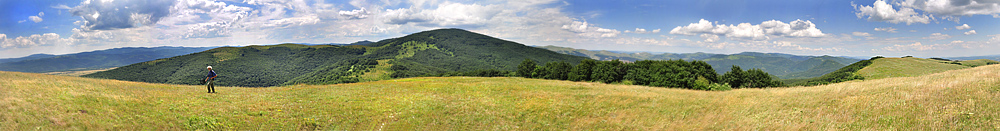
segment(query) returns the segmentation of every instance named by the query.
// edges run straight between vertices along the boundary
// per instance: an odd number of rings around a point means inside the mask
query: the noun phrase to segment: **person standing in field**
[[[214,78],[218,76],[217,75],[214,71],[211,66],[208,66],[207,69],[209,70],[209,74],[207,76],[205,80],[207,83],[208,93],[216,93],[214,87]]]

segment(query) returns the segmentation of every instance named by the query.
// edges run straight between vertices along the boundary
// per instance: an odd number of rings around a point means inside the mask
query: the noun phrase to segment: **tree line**
[[[561,61],[557,62],[551,62],[541,65],[530,59],[525,59],[512,74],[519,77],[577,81],[590,81],[594,82],[627,84],[678,88],[702,90],[728,90],[734,88],[759,88],[784,86],[771,75],[759,69],[742,70],[739,66],[733,66],[730,72],[720,75],[707,63],[702,61],[666,60],[645,60],[628,63],[617,60],[607,61],[599,61],[588,59],[582,60],[576,65]]]

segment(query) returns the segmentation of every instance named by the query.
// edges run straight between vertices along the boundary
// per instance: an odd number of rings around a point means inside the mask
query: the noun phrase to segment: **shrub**
[[[876,56],[869,59],[870,60],[874,60],[882,58],[886,58],[882,56]]]
[[[707,79],[703,77],[698,77],[698,78],[692,86],[692,89],[699,90],[711,90],[711,85],[712,83]]]
[[[951,61],[953,60],[941,58],[928,58],[931,59],[936,60],[947,61]]]
[[[709,85],[707,90],[712,91],[725,91],[730,90],[732,89],[730,85],[727,83],[713,83]]]

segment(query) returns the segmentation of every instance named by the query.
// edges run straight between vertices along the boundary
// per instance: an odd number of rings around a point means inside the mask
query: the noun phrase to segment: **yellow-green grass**
[[[994,60],[984,59],[977,59],[975,60],[966,60],[958,62],[965,66],[975,67],[980,66],[988,65],[990,63],[1000,63]]]
[[[385,59],[383,60],[377,60],[378,64],[375,67],[364,72],[359,76],[360,81],[366,82],[367,81],[371,81],[384,80],[391,79],[390,75],[394,72],[390,69],[392,65],[391,63],[392,59]]]
[[[942,72],[950,70],[968,68],[970,67],[954,64],[950,64],[950,62],[937,60],[909,57],[908,57],[906,58],[883,58],[874,60],[872,64],[858,71],[857,74],[862,76],[867,79],[877,79],[895,77],[910,77]]]
[[[721,92],[687,90],[667,88],[516,78],[442,77],[412,78],[337,85],[300,85],[264,88],[219,87],[217,94],[207,94],[203,86],[157,84],[0,71],[0,130],[177,130],[198,129],[221,130],[297,130],[301,129],[344,130],[813,130],[996,130],[1000,127],[1000,72],[1000,66],[990,65],[970,69],[956,70],[916,77],[902,77],[838,83],[823,86],[761,89],[738,89]]]
[[[66,71],[50,72],[42,73],[45,74],[52,75],[71,76],[80,76],[89,74],[97,72],[110,70],[118,67],[113,67],[115,68],[96,69],[92,70],[82,70]]]

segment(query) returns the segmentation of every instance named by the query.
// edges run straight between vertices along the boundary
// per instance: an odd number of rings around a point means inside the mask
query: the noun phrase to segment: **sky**
[[[634,51],[684,53],[704,52],[729,54],[749,51],[803,55],[864,56],[890,56],[947,57],[993,55],[1000,55],[1000,0],[792,0],[498,0],[190,0],[0,0],[0,58],[22,57],[32,54],[65,54],[123,47],[181,46],[190,47],[261,45],[285,43],[351,43],[364,40],[376,41],[428,30],[447,28],[459,28],[528,45],[550,45],[592,50]]]

